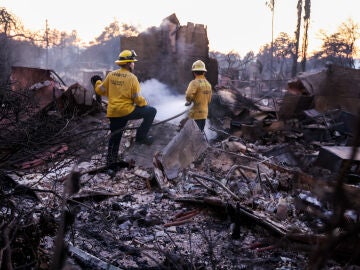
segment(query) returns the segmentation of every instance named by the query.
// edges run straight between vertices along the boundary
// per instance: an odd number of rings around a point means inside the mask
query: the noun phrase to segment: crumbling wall
[[[207,35],[207,29],[204,25],[200,24],[189,23],[185,26],[181,26],[175,14],[173,14],[163,20],[160,27],[153,27],[135,37],[125,37],[121,38],[120,45],[121,50],[128,49],[134,49],[138,55],[139,61],[135,67],[134,73],[138,75],[140,82],[151,78],[155,78],[171,87],[177,92],[182,94],[185,92],[187,85],[192,78],[191,67],[193,62],[199,59],[205,62],[208,71],[206,77],[214,87],[217,83],[218,69],[217,60],[209,58],[209,43]]]

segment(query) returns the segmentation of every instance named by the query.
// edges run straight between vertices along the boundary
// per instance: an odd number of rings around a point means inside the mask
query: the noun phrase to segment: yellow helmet
[[[118,59],[114,62],[118,65],[120,65],[131,62],[135,62],[138,61],[135,57],[137,56],[134,50],[123,50],[119,55]]]
[[[195,61],[192,65],[192,71],[202,71],[206,72],[207,71],[205,65],[203,61],[199,60]]]

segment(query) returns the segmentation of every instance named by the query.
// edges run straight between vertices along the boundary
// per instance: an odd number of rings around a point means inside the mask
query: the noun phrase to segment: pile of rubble
[[[8,163],[1,168],[1,222],[3,245],[1,245],[1,265],[12,264],[13,268],[28,266],[38,269],[59,268],[63,265],[77,269],[266,269],[339,269],[345,265],[358,265],[359,205],[359,156],[356,151],[359,144],[357,115],[343,107],[320,111],[313,101],[317,96],[307,92],[304,84],[289,84],[289,90],[285,96],[278,97],[281,103],[265,108],[234,89],[221,89],[215,92],[211,109],[210,128],[219,135],[211,140],[198,130],[191,119],[180,127],[167,123],[155,123],[150,132],[156,137],[153,146],[133,144],[137,121],[131,122],[122,140],[118,173],[112,179],[105,173],[104,158],[108,133],[104,111],[84,115],[59,130],[68,132],[72,131],[78,136],[85,134],[80,140],[58,141],[58,147],[48,149],[46,163],[28,162],[11,171]]]

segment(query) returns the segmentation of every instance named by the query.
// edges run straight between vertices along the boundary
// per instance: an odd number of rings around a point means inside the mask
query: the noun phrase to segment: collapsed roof
[[[320,71],[312,72],[307,72],[300,74],[288,84],[289,90],[298,94],[314,97],[314,108],[322,112],[327,110],[336,109],[341,109],[349,112],[355,114],[359,113],[360,103],[360,70],[334,65],[328,65],[327,68]]]

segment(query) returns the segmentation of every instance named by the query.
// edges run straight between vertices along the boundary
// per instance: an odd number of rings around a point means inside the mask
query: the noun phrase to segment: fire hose
[[[152,126],[154,126],[162,124],[174,119],[179,117],[184,114],[188,112],[191,109],[187,109],[182,112],[171,117],[156,123],[153,123]]]
[[[171,117],[156,123],[154,123],[150,126],[156,126],[167,122],[179,117],[184,114],[188,112],[190,109],[191,108],[187,109],[182,112],[175,115]],[[140,126],[132,127],[126,126],[123,128],[119,129],[112,133],[113,134],[115,134],[121,132],[125,130],[129,130],[138,129],[139,127]],[[186,106],[188,106],[187,104]],[[108,127],[107,129],[109,129]]]

